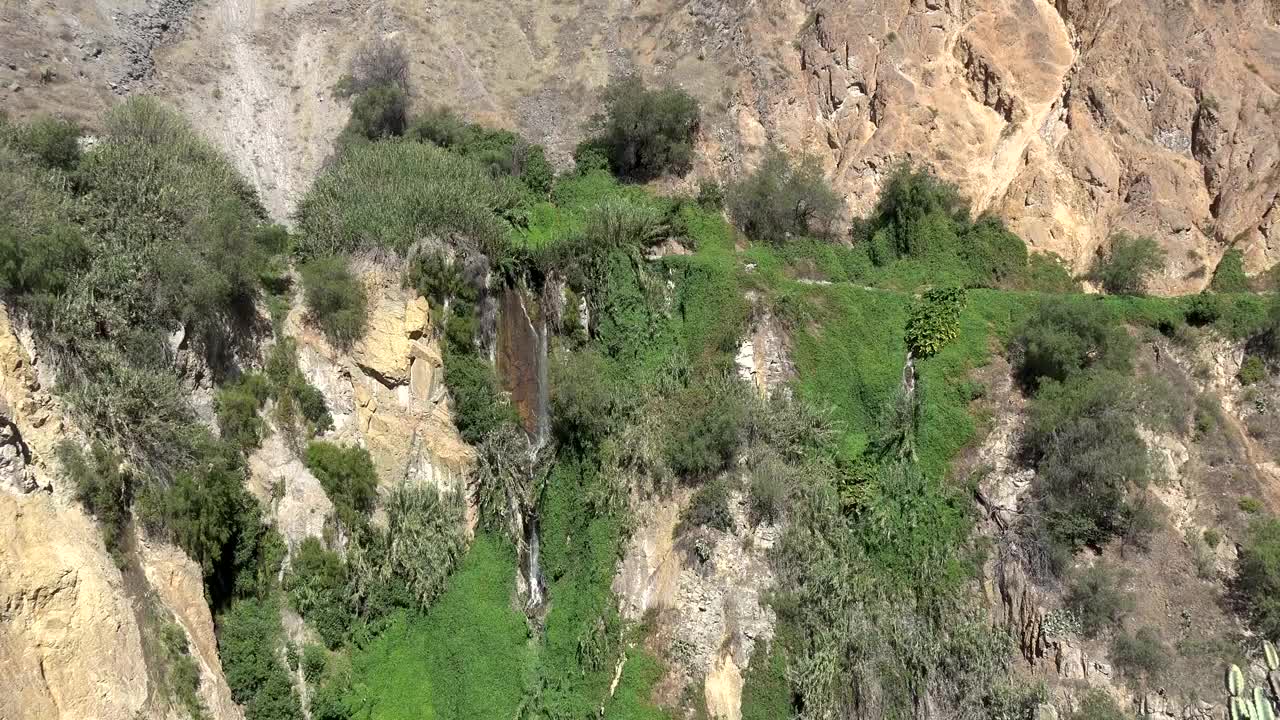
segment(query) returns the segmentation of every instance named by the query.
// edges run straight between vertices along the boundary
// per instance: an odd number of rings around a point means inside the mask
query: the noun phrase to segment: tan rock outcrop
[[[363,263],[358,271],[365,280],[369,299],[368,330],[348,353],[334,347],[307,321],[301,304],[295,305],[286,322],[286,332],[298,341],[299,364],[311,383],[322,390],[336,425],[330,440],[360,444],[369,450],[384,486],[402,480],[431,483],[443,488],[460,488],[475,452],[463,442],[452,422],[447,396],[443,384],[442,360],[438,341],[433,335],[426,300],[401,287],[398,275],[374,263]]]
[[[166,669],[148,667],[138,609],[153,589],[161,612],[172,615],[185,630],[201,671],[201,696],[213,720],[239,720],[241,713],[232,701],[217,656],[211,618],[204,600],[201,574],[194,563],[173,546],[143,544],[139,555],[145,570],[144,586],[131,589],[103,542],[100,529],[73,498],[71,489],[61,478],[54,452],[57,441],[81,437],[46,388],[12,325],[7,310],[0,305],[0,402],[25,454],[22,470],[32,481],[27,485],[0,482],[0,718],[30,720],[125,720],[163,716],[171,711],[152,683],[152,678]]]

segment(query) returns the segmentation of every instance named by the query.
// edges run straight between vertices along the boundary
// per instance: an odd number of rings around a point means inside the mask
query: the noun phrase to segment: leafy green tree
[[[244,707],[246,720],[300,720],[303,716],[300,703],[277,652],[283,640],[279,609],[272,600],[245,599],[236,602],[217,619],[219,655],[234,700]]]
[[[700,124],[700,111],[697,102],[683,90],[670,86],[649,90],[638,75],[629,75],[610,82],[603,94],[604,113],[596,116],[593,121],[597,135],[593,143],[607,156],[614,172],[621,177],[644,181],[669,173],[683,175],[690,169],[693,155],[693,143]]]
[[[351,116],[343,135],[359,137],[368,140],[377,140],[393,137],[399,137],[405,133],[408,123],[407,114],[408,100],[404,91],[395,84],[383,84],[372,87],[357,95],[352,104]]]
[[[796,163],[780,148],[770,145],[756,171],[730,185],[727,194],[727,205],[731,217],[751,237],[773,243],[781,243],[790,238],[804,236],[831,237],[844,205],[843,200],[829,185],[817,160],[812,156],[804,156]]]
[[[1093,366],[1127,370],[1132,350],[1132,342],[1117,321],[1104,306],[1092,299],[1056,297],[1043,299],[1016,332],[1012,348],[1013,359],[1020,379],[1029,388],[1034,389],[1047,380],[1065,381],[1071,375]]]
[[[292,559],[289,572],[285,579],[285,588],[289,595],[290,604],[300,613],[317,632],[328,647],[335,648],[341,645],[347,634],[353,619],[346,592],[348,578],[347,569],[341,557],[334,552],[325,549],[317,538],[309,537],[299,547]]]
[[[1110,250],[1098,257],[1090,273],[1090,278],[1099,284],[1108,293],[1120,295],[1144,295],[1150,279],[1164,268],[1166,257],[1165,251],[1150,237],[1135,237],[1120,231],[1110,238]]]

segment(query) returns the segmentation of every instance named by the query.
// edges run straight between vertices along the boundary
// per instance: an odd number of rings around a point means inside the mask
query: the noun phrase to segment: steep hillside
[[[565,164],[607,78],[633,68],[688,89],[708,107],[698,172],[725,178],[752,164],[767,141],[816,154],[856,215],[870,207],[894,163],[911,158],[957,184],[978,209],[999,212],[1036,249],[1057,252],[1081,270],[1116,229],[1156,236],[1173,259],[1156,287],[1167,293],[1200,290],[1228,246],[1241,250],[1251,274],[1273,265],[1280,145],[1274,116],[1280,101],[1280,35],[1274,2],[1170,2],[886,0],[751,3],[734,0],[553,3],[535,2],[254,2],[223,0],[104,6],[61,1],[55,13],[15,5],[0,21],[11,41],[0,53],[0,82],[9,108],[23,115],[42,109],[88,116],[121,95],[144,91],[172,97],[257,186],[274,218],[285,220],[327,156],[348,109],[331,91],[359,43],[373,36],[395,35],[410,49],[417,106],[443,103],[481,122],[518,129]]]

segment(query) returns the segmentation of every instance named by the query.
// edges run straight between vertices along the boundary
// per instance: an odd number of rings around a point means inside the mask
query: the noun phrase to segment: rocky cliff
[[[518,128],[566,163],[609,77],[632,69],[679,84],[702,100],[705,122],[697,174],[727,178],[752,161],[768,141],[819,156],[854,214],[867,210],[890,168],[906,159],[925,165],[958,184],[979,211],[996,211],[1037,249],[1059,253],[1081,269],[1116,230],[1153,235],[1169,249],[1170,265],[1155,285],[1163,292],[1198,291],[1227,247],[1239,247],[1253,273],[1275,264],[1280,153],[1275,114],[1280,107],[1280,34],[1275,3],[1069,0],[786,0],[764,3],[730,0],[550,3],[363,0],[136,2],[113,6],[59,0],[57,13],[11,7],[0,22],[14,42],[0,52],[0,83],[7,105],[23,115],[41,109],[87,113],[118,95],[146,91],[171,97],[227,151],[257,185],[274,216],[285,219],[325,158],[349,110],[331,91],[359,43],[375,35],[397,35],[410,49],[417,105],[448,104],[483,122]]]

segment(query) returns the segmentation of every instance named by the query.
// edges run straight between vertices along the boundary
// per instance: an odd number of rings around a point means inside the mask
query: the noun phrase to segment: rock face
[[[142,543],[143,587],[131,588],[104,545],[97,525],[85,514],[60,476],[53,450],[58,440],[79,438],[80,434],[65,418],[56,400],[46,391],[29,353],[17,337],[6,309],[0,306],[0,409],[6,416],[0,443],[0,663],[5,681],[0,682],[0,717],[37,720],[83,718],[115,720],[165,716],[170,710],[152,683],[166,669],[149,665],[142,637],[145,632],[138,608],[152,590],[160,613],[172,616],[186,634],[201,673],[200,694],[212,719],[239,720],[241,713],[231,700],[216,652],[212,620],[204,600],[201,574],[193,562],[172,546]]]
[[[697,174],[727,177],[753,162],[766,142],[817,155],[855,214],[870,208],[891,167],[910,159],[957,183],[979,211],[997,211],[1038,250],[1053,251],[1082,269],[1116,229],[1155,236],[1169,251],[1170,266],[1155,285],[1162,292],[1192,291],[1204,286],[1227,246],[1241,248],[1251,272],[1279,261],[1280,134],[1275,131],[1280,104],[1280,8],[1268,0],[1174,3],[1159,0],[783,0],[765,3],[725,0],[551,3],[542,1],[272,0],[214,0],[198,7],[182,0],[130,0],[111,14],[81,0],[57,0],[64,28],[39,17],[5,16],[0,24],[13,49],[0,53],[0,82],[22,81],[14,112],[72,108],[83,115],[106,104],[101,88],[114,81],[118,92],[144,91],[171,97],[255,181],[273,215],[284,221],[324,161],[349,109],[330,92],[360,42],[375,35],[395,35],[409,49],[418,102],[450,105],[479,121],[520,129],[565,164],[609,77],[632,69],[684,87],[701,100],[705,115]],[[53,80],[32,82],[30,74],[43,63],[57,70]]]
[[[295,305],[286,322],[286,333],[298,341],[299,364],[309,381],[321,391],[334,418],[335,430],[325,439],[367,447],[384,486],[398,481],[427,482],[442,488],[461,488],[475,452],[463,442],[452,422],[443,376],[439,343],[433,334],[426,300],[402,288],[397,275],[372,262],[356,269],[365,282],[369,300],[368,327],[364,336],[348,352],[335,348],[307,322],[301,304]]]

